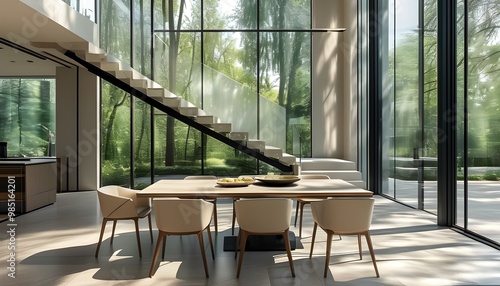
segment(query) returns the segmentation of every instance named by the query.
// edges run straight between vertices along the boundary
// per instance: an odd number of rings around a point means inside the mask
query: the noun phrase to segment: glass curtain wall
[[[410,206],[437,214],[436,194],[437,184],[436,172],[437,144],[441,135],[437,127],[437,67],[437,0],[410,1],[406,0],[379,1],[380,20],[383,32],[380,36],[382,79],[382,112],[383,116],[382,135],[383,165],[382,193]],[[498,1],[482,0],[459,0],[457,8],[457,117],[448,119],[456,123],[457,133],[457,201],[446,203],[456,207],[456,226],[497,245],[500,243],[500,232],[497,227],[500,219],[500,192],[500,134],[498,127],[500,120],[500,99],[499,95],[500,61],[500,14]]]
[[[310,156],[310,96],[311,1],[268,1],[246,0],[233,1],[215,0],[185,0],[179,1],[157,0],[126,0],[122,1],[100,1],[101,48],[153,79],[172,93],[215,115],[220,121],[232,123],[232,131],[248,132],[248,138],[265,140],[267,145],[281,147],[285,152],[298,155],[293,147],[297,132],[301,134],[302,156]],[[139,102],[134,98],[103,82],[102,95],[102,182],[141,187],[161,178],[193,174],[233,175],[266,173],[277,170],[246,155],[236,151],[163,113]],[[300,125],[300,130],[291,128]]]
[[[437,124],[436,59],[437,55],[436,42],[437,9],[435,0],[391,0],[379,2],[382,22],[381,48],[382,58],[381,67],[383,72],[382,81],[382,108],[383,124],[382,129],[383,137],[382,148],[383,152],[382,193],[410,206],[436,213],[437,189],[436,179],[437,145]]]

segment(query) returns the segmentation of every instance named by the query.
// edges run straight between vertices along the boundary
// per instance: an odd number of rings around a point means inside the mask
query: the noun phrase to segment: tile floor
[[[246,252],[240,279],[236,279],[236,262],[233,252],[223,252],[223,237],[231,234],[232,200],[220,200],[218,206],[219,232],[215,237],[215,260],[208,259],[210,278],[205,278],[196,236],[168,237],[166,257],[160,264],[153,278],[147,277],[155,244],[150,243],[147,220],[140,220],[143,259],[138,258],[133,222],[118,222],[113,246],[108,242],[112,223],[108,225],[98,259],[94,257],[101,221],[96,192],[58,194],[56,204],[16,217],[15,246],[15,278],[8,277],[10,230],[6,221],[0,223],[0,285],[225,285],[362,285],[500,285],[500,251],[479,243],[449,229],[436,226],[435,217],[425,212],[412,209],[377,196],[371,233],[381,277],[377,279],[365,244],[362,261],[358,258],[356,237],[343,236],[342,240],[334,239],[328,277],[323,279],[325,235],[319,230],[313,258],[308,258],[311,240],[312,224],[309,206],[305,208],[305,224],[302,237],[293,253],[296,277],[292,279],[285,252]],[[292,226],[291,230],[298,234],[298,229]],[[155,243],[158,232],[154,231]]]

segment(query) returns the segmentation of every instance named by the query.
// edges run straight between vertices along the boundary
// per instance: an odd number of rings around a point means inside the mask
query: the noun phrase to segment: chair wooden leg
[[[207,264],[205,251],[203,237],[203,230],[197,234],[198,236],[199,243],[202,256],[205,272],[207,278],[209,277],[208,268]]]
[[[165,234],[163,237],[163,248],[162,255],[162,259],[163,261],[165,257],[166,241],[168,235]],[[182,236],[181,237],[182,239]]]
[[[292,277],[295,277],[295,274],[293,260],[291,252],[291,249],[289,235],[289,231],[288,229],[283,233],[283,237],[287,254],[289,262],[292,275]]]
[[[113,242],[114,235],[117,222],[117,220],[113,220],[112,234],[111,235],[110,244],[114,243]]]
[[[233,210],[232,225],[232,235],[234,235],[235,224],[236,218],[235,205],[235,201],[238,199],[234,198],[233,201]]]
[[[142,253],[141,248],[140,237],[138,221],[138,218],[135,218],[134,220],[133,218],[135,225],[136,230],[137,244],[138,242],[139,257],[143,258],[142,257]]]
[[[99,239],[97,247],[95,254],[96,259],[98,256],[99,251],[101,244],[106,225],[108,220],[104,219],[102,220],[102,224]]]
[[[152,213],[148,214],[148,220],[150,232],[151,243],[153,243],[153,239],[152,224],[151,218],[151,214]]]
[[[213,215],[214,219],[214,224],[215,230],[216,236],[218,232],[218,227],[217,210],[217,199],[214,199],[213,203],[214,207],[214,211]]]
[[[299,205],[302,203],[298,200],[297,199],[296,206],[296,212],[295,216],[294,227],[298,226],[297,225],[297,221],[299,212]]]
[[[377,277],[381,277],[379,275],[378,268],[376,262],[375,256],[372,244],[371,237],[369,233],[369,231],[365,232],[365,238],[366,238],[370,253],[373,265],[374,265],[375,270]]]
[[[240,241],[241,237],[240,238],[241,229],[238,233],[235,244],[235,255],[234,257],[236,260],[238,252],[239,248]]]
[[[361,238],[361,234],[359,234],[357,235],[358,239],[358,248],[359,252],[360,260],[362,260],[362,251]]]
[[[313,249],[314,247],[315,239],[317,228],[317,224],[315,221],[314,225],[313,230],[312,240],[310,249],[310,253],[309,258],[312,258]]]
[[[242,264],[245,248],[248,235],[248,234],[245,230],[241,230],[240,228],[240,255],[238,263],[237,272],[237,278],[239,278]]]
[[[154,273],[154,268],[158,257],[159,251],[161,247],[162,241],[164,241],[165,234],[163,232],[159,231],[158,239],[154,254],[149,273],[149,277],[152,277]],[[163,248],[163,253],[164,251],[164,246]]]
[[[208,237],[209,242],[212,256],[213,261],[215,259],[214,256],[214,250],[212,240],[211,233],[209,225],[206,229],[207,229]]]
[[[332,241],[333,233],[329,231],[327,233],[327,245],[325,261],[324,274],[325,279],[327,276],[328,269],[329,264],[330,256]]]
[[[300,214],[299,229],[299,237],[303,236],[302,235],[302,229],[303,215],[303,211],[305,203],[303,202],[301,202],[300,210]]]

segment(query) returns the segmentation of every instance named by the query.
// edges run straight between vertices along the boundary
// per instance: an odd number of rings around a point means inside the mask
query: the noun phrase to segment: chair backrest
[[[299,177],[302,179],[329,179],[331,178],[327,175],[315,174],[312,174],[308,175],[300,175]]]
[[[245,230],[256,233],[277,232],[283,231],[289,228],[292,208],[292,199],[270,198],[265,198],[263,199],[244,199],[235,201],[235,206],[236,218],[240,227]]]
[[[155,198],[153,201],[153,205],[156,223],[158,229],[166,232],[175,233],[181,233],[201,231],[207,227],[210,223],[214,209],[213,204],[201,199],[188,199],[166,198]]]
[[[321,201],[310,202],[314,220],[323,228],[339,232],[354,233],[369,230],[371,223],[375,199],[371,198],[351,198],[347,199],[339,198],[333,198]]]
[[[215,180],[217,179],[216,176],[210,175],[198,175],[194,176],[187,176],[183,179],[186,180]]]
[[[107,218],[128,218],[137,217],[137,207],[134,201],[136,199],[136,195],[135,191],[125,188],[118,186],[111,185],[99,188],[97,191],[101,211],[103,216]]]

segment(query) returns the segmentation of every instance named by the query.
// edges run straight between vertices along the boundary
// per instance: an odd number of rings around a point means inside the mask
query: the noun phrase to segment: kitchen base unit
[[[57,160],[54,158],[0,158],[0,214],[22,214],[56,202],[56,195],[58,188],[58,173],[59,175]]]

